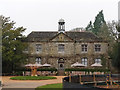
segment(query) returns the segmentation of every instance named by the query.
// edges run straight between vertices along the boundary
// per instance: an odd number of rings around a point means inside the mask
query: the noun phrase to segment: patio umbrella
[[[34,64],[31,65],[33,66],[40,67],[44,66],[43,65],[36,63]]]
[[[90,66],[96,67],[100,67],[103,66],[99,63],[95,63]]]
[[[41,66],[45,67],[50,67],[51,65],[46,63]]]
[[[73,64],[72,63],[71,67],[83,67],[86,66],[80,63],[77,62]]]
[[[38,67],[42,67],[42,65],[37,63],[33,64],[27,64],[24,66],[31,68],[31,76],[37,76],[37,69]]]
[[[33,66],[31,65],[33,64],[27,64],[24,66],[29,67]]]
[[[33,68],[37,68],[42,67],[42,65],[37,63],[33,64],[27,64],[24,66],[32,69]]]
[[[42,65],[37,63],[33,64],[27,64],[24,66],[29,67],[34,67],[32,66],[42,67]]]

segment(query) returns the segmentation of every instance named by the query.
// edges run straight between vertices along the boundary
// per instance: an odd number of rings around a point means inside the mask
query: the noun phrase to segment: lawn
[[[54,79],[58,79],[56,77],[46,76],[15,76],[17,77],[12,77],[9,79],[16,80],[43,80]]]
[[[63,84],[62,83],[58,83],[56,84],[49,84],[41,86],[36,88],[35,90],[44,90],[42,89],[47,90],[47,89],[50,90],[48,89],[54,90],[52,89],[56,90],[57,87],[57,90],[62,90],[63,86]]]

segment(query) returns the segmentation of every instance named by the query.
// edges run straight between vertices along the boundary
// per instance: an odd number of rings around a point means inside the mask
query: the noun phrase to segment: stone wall
[[[64,41],[62,42],[50,41],[52,42],[29,42],[29,49],[28,47],[29,53],[28,51],[30,58],[29,56],[29,61],[33,63],[34,61],[35,63],[35,58],[37,57],[41,57],[42,61],[42,64],[47,63],[49,63],[53,66],[51,67],[56,67],[57,69],[58,65],[58,62],[59,58],[63,58],[64,60],[64,64],[65,68],[70,68],[72,63],[79,62],[81,63],[81,58],[86,57],[88,58],[88,64],[87,68],[92,68],[91,65],[92,64],[94,63],[94,59],[97,58],[101,58],[102,54],[106,59],[108,58],[107,53],[108,47],[108,43],[102,42],[78,42],[74,43],[73,41],[65,42]],[[65,51],[62,53],[58,52],[58,44],[64,44],[65,46]],[[101,51],[99,52],[95,52],[94,49],[94,44],[101,44]],[[83,44],[87,44],[88,46],[88,51],[86,52],[82,52],[81,49],[81,45]],[[42,51],[38,53],[36,53],[36,44],[41,44],[42,46]],[[107,63],[106,61],[105,63]]]

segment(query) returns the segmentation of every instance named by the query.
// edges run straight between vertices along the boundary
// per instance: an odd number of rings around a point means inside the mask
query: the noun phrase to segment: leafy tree
[[[92,22],[91,20],[85,29],[87,30],[85,31],[92,31],[93,27]]]
[[[116,43],[113,48],[113,52],[111,56],[112,58],[112,63],[115,68],[120,71],[119,69],[120,67],[120,43]]]
[[[14,25],[15,25],[15,22],[11,21],[9,17],[5,18],[7,17],[1,16],[2,28],[1,27],[2,31],[2,69],[3,73],[7,72],[11,72],[16,68],[14,67],[19,67],[21,64],[22,62],[23,64],[26,59],[26,55],[23,52],[23,51],[27,46],[23,41],[25,38],[26,37],[21,34],[25,31],[25,28],[21,27],[16,28]]]
[[[119,23],[113,20],[112,22],[108,22],[107,25],[109,29],[110,33],[110,37],[111,36],[114,38],[115,42],[118,42],[118,33],[119,35],[116,25]]]
[[[116,27],[116,23],[118,22],[113,21],[111,22],[106,23],[108,24],[103,24],[101,28],[100,29],[99,34],[98,32],[98,36],[102,38],[109,43],[108,50],[108,54],[110,57],[112,61],[111,61],[113,66],[117,68],[118,66],[119,60],[116,59],[116,57],[120,55],[118,55],[120,52],[118,51],[119,49],[118,45],[119,47],[118,42],[118,32]]]
[[[120,34],[117,32],[120,32],[120,24],[118,24],[118,23],[114,21],[106,23],[106,20],[105,22],[103,12],[102,9],[96,17],[95,16],[95,20],[92,27],[92,23],[90,20],[90,22],[86,28],[87,31],[91,31],[92,29],[92,32],[103,39],[109,43],[108,54],[112,59],[111,58],[113,66],[117,68],[119,71],[120,65],[119,67],[120,63]]]
[[[95,18],[95,22],[94,20],[92,32],[97,35],[99,33],[100,29],[102,26],[102,25],[106,23],[104,19],[103,11],[102,9],[96,17]]]
[[[113,44],[116,43],[117,32],[116,34],[115,30],[113,30],[114,26],[112,26],[112,23],[106,23],[108,24],[103,24],[101,27],[99,32],[98,35],[100,37],[106,41],[108,41],[111,46]]]
[[[116,36],[118,36],[116,40],[117,42],[114,47],[113,51],[114,51],[112,55],[113,61],[112,60],[113,64],[113,65],[118,71],[120,74],[120,26],[117,22],[115,25],[116,25],[116,30],[118,31],[118,35]]]
[[[108,51],[108,55],[109,55],[112,61],[111,61],[113,66],[117,69],[119,70],[120,66],[119,67],[120,63],[120,59],[119,61],[120,57],[120,45],[118,35],[120,34],[118,33],[119,29],[118,31],[119,27],[115,25],[118,25],[118,23],[114,21],[111,22],[107,22],[109,23],[103,25],[101,28],[99,34],[98,32],[98,36],[103,38],[104,40],[108,41],[109,45]]]

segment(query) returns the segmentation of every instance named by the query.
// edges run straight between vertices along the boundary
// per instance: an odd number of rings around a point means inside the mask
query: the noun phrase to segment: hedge
[[[87,69],[73,68],[68,68],[64,70],[67,71],[80,71],[93,72],[99,71],[100,72],[109,72],[111,70],[107,69]],[[55,68],[38,68],[37,71],[57,71],[57,69]],[[14,70],[18,72],[19,71],[31,71],[31,69],[25,68],[22,68]]]
[[[12,77],[9,79],[16,80],[43,80],[54,79],[58,79],[56,77],[46,76],[15,76],[17,77]]]
[[[55,68],[38,68],[37,71],[57,71],[57,69]],[[27,68],[20,68],[15,70],[16,72],[21,71],[31,71],[30,67],[29,69]]]
[[[92,72],[109,72],[111,70],[107,69],[85,69],[73,68],[67,68],[69,69],[65,69],[65,71],[79,71]]]

